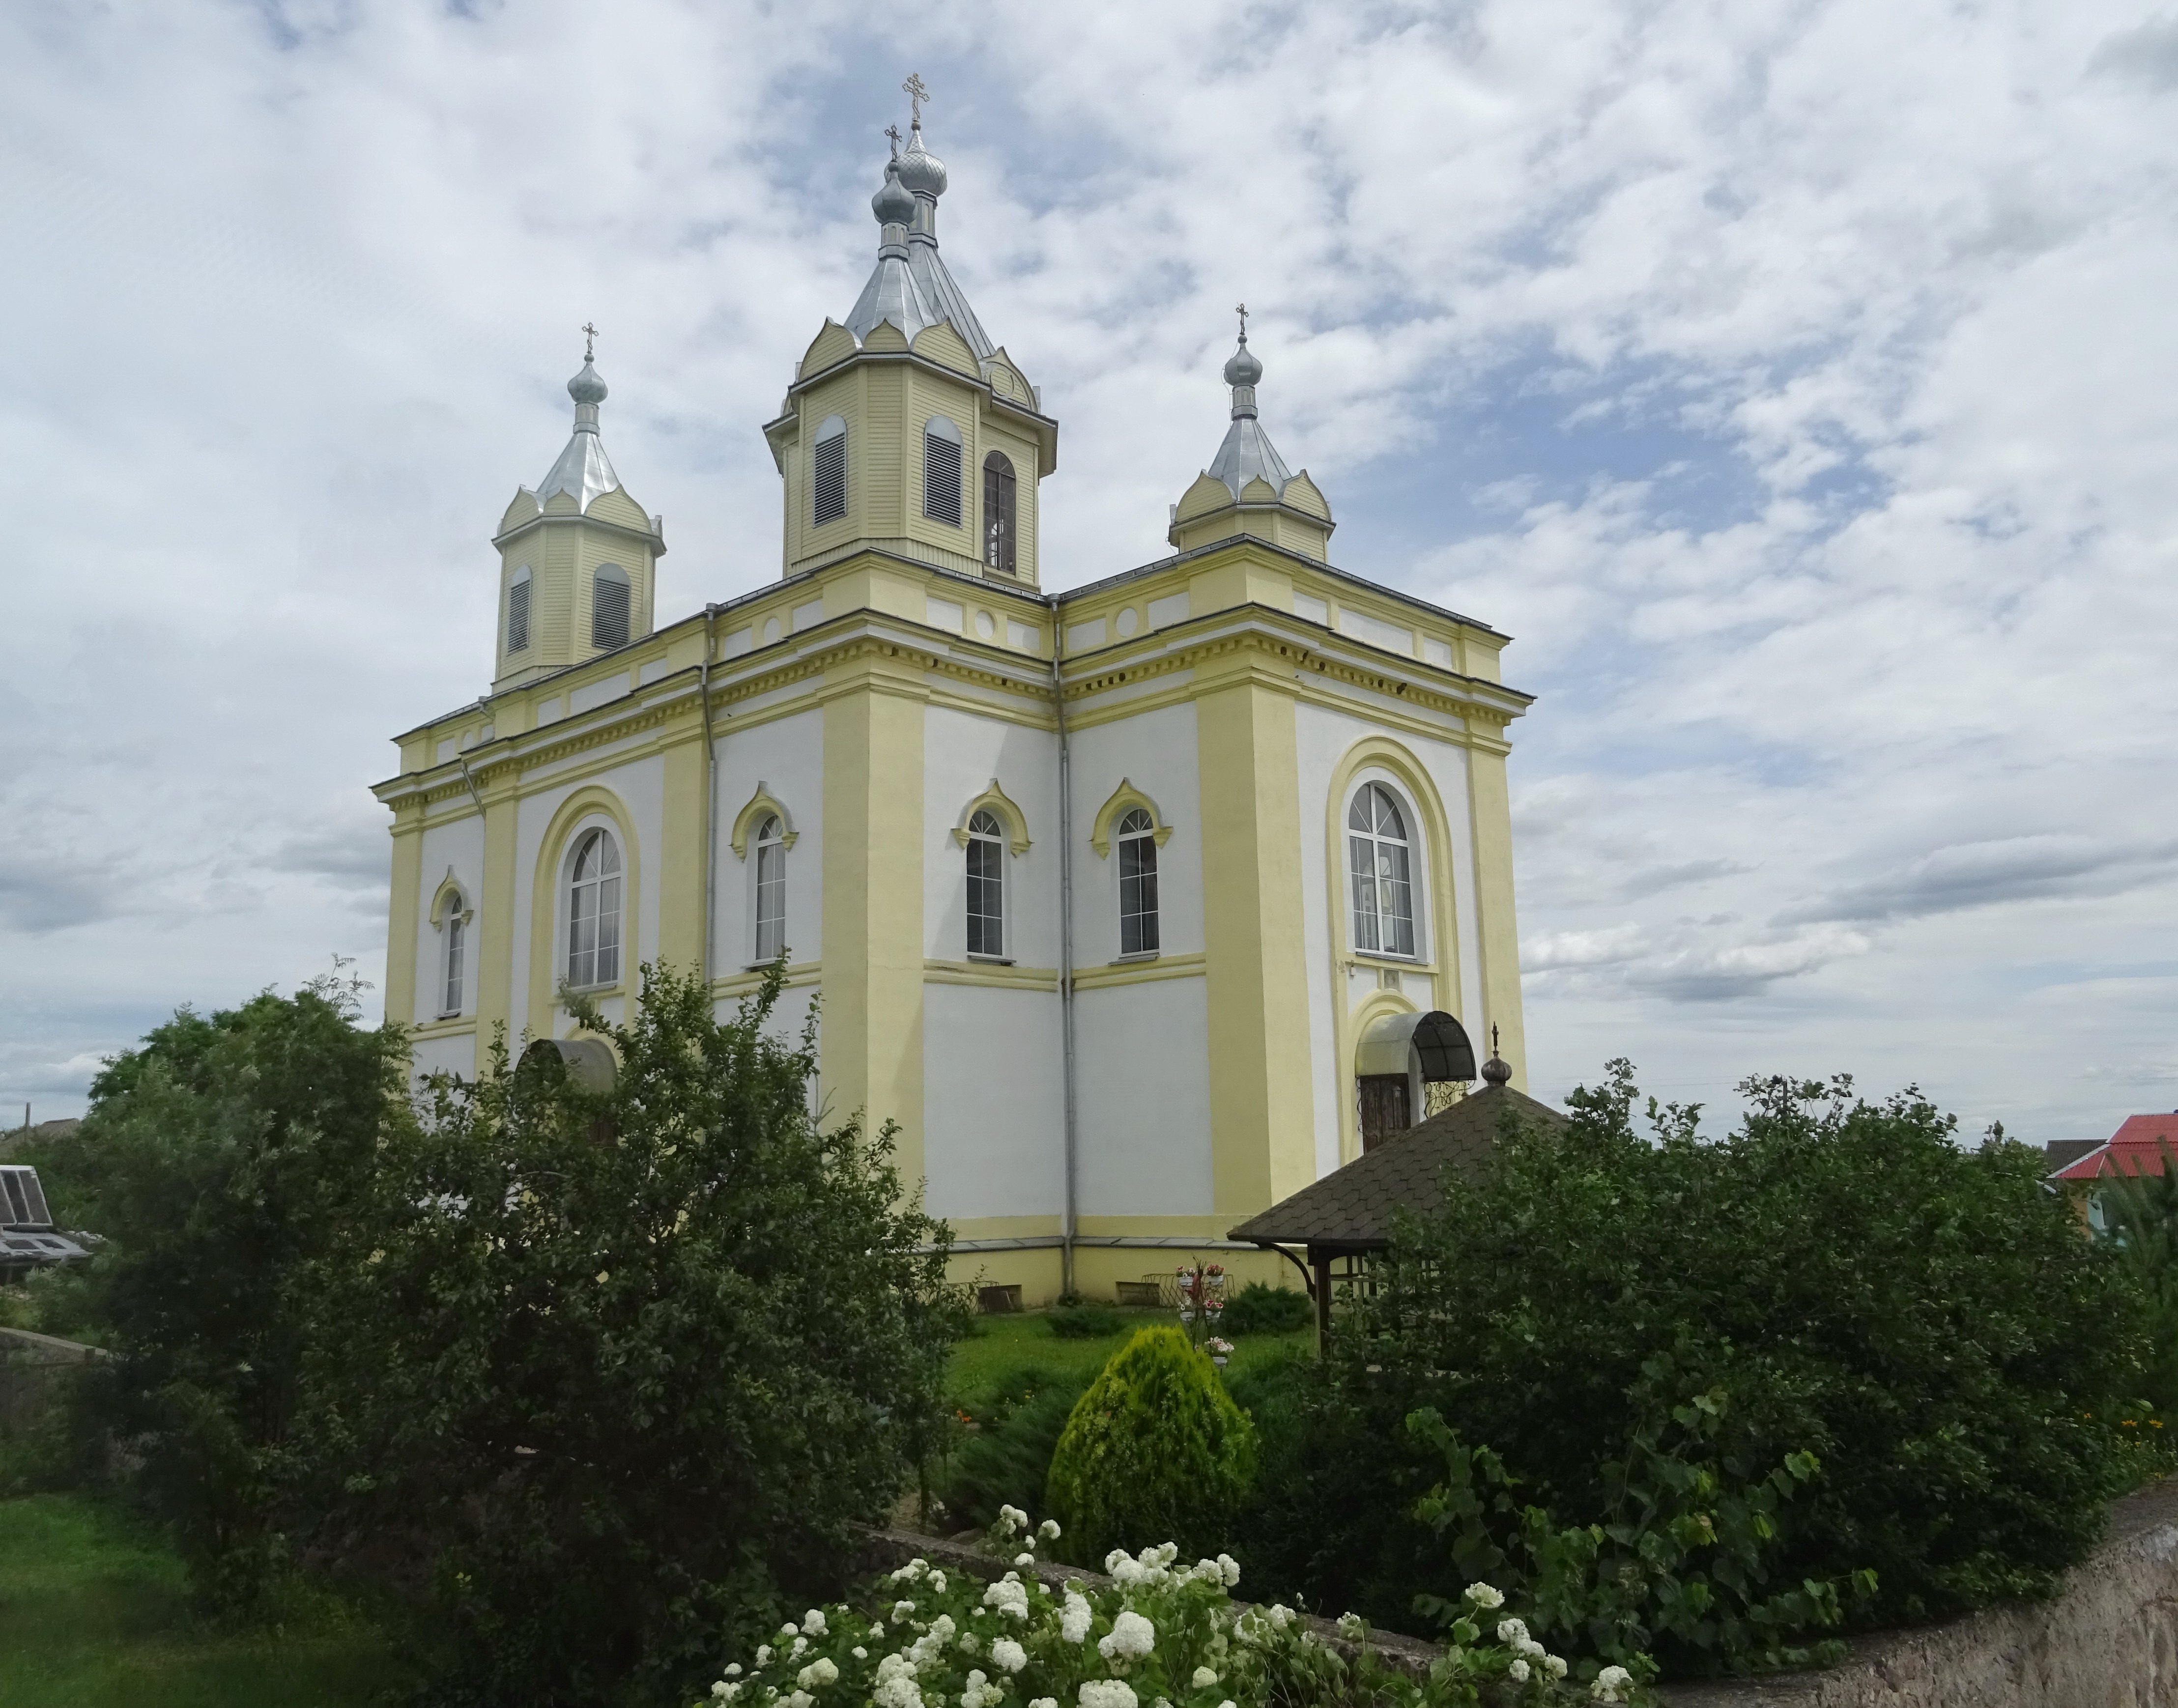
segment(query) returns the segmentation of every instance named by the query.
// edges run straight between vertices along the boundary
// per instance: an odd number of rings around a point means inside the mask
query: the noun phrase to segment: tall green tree
[[[379,1216],[342,1244],[320,1368],[317,1453],[348,1468],[344,1525],[381,1553],[396,1544],[424,1587],[446,1699],[547,1705],[685,1700],[727,1640],[754,1640],[779,1614],[781,1596],[836,1590],[852,1557],[850,1523],[884,1515],[937,1414],[946,1351],[966,1322],[962,1291],[945,1284],[949,1230],[922,1213],[894,1166],[894,1129],[824,1124],[813,1114],[813,1036],[782,1043],[773,1027],[781,974],[724,1021],[699,983],[648,966],[635,1018],[624,1026],[580,1011],[619,1058],[610,1091],[587,1092],[554,1062],[510,1062],[502,1043],[475,1081],[434,1081],[430,1109],[387,1153]]]
[[[248,1608],[277,1576],[290,1550],[290,1508],[304,1368],[318,1322],[317,1260],[371,1200],[381,1133],[402,1114],[406,1048],[398,1027],[360,1028],[355,984],[326,977],[288,999],[265,993],[235,1009],[200,1015],[187,1008],[109,1063],[95,1081],[84,1125],[47,1152],[47,1166],[68,1220],[101,1233],[108,1242],[85,1275],[80,1305],[114,1355],[91,1399],[96,1433],[129,1443],[139,1489],[173,1529],[201,1599],[226,1611]]]

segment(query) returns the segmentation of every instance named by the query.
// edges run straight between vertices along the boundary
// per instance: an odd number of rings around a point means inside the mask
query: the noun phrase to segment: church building
[[[413,1026],[418,1070],[474,1073],[491,1037],[570,1037],[569,992],[626,1016],[645,961],[698,970],[725,1013],[783,956],[786,1033],[819,1001],[819,1101],[829,1118],[899,1122],[900,1169],[959,1240],[955,1273],[1045,1301],[1070,1284],[1090,1297],[1225,1244],[1226,1232],[1456,1096],[1489,1041],[1526,1087],[1506,770],[1508,725],[1530,701],[1500,681],[1504,633],[1333,567],[1332,506],[1306,471],[1290,471],[1262,421],[1265,365],[1241,339],[1224,369],[1232,420],[1203,472],[1175,477],[1167,556],[1059,593],[1042,587],[1040,484],[1058,469],[1059,425],[1025,364],[988,334],[939,251],[945,167],[924,145],[918,114],[877,193],[875,268],[844,320],[824,320],[763,431],[781,479],[782,574],[760,589],[660,623],[655,605],[665,528],[624,486],[600,435],[607,388],[586,353],[566,449],[500,518],[494,677],[484,696],[399,736],[399,774],[375,789],[393,816],[387,1017]],[[1258,1252],[1228,1265],[1274,1279],[1278,1260]]]

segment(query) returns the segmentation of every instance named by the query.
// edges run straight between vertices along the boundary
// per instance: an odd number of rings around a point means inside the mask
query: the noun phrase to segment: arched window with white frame
[[[450,892],[446,901],[442,929],[440,1015],[444,1019],[460,1015],[464,1006],[467,914],[461,895]]]
[[[988,809],[979,809],[971,817],[966,840],[966,872],[967,915],[966,951],[969,955],[1002,958],[1004,953],[1004,865],[1005,832],[996,815]]]
[[[776,813],[767,815],[756,831],[754,961],[763,963],[775,960],[786,949],[786,847],[782,821]]]
[[[1412,958],[1415,953],[1411,849],[1405,817],[1389,788],[1371,782],[1356,792],[1348,816],[1353,947],[1358,950]]]
[[[1136,807],[1125,813],[1114,834],[1119,863],[1120,950],[1121,955],[1152,955],[1159,950],[1159,911],[1156,827],[1149,812]]]
[[[578,988],[614,984],[619,982],[621,935],[621,859],[615,838],[602,828],[584,832],[578,842],[569,879],[566,983]]]

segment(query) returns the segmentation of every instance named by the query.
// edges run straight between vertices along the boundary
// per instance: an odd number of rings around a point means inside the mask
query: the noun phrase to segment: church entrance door
[[[1359,1124],[1364,1152],[1380,1142],[1400,1134],[1412,1125],[1409,1078],[1404,1075],[1371,1075],[1359,1076],[1356,1081]]]

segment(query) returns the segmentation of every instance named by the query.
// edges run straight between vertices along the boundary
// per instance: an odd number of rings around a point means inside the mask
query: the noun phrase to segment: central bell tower
[[[764,429],[784,484],[783,573],[792,577],[867,549],[1027,588],[1038,586],[1038,482],[1056,468],[1057,423],[1042,413],[1040,396],[1005,350],[993,343],[939,254],[938,201],[948,185],[945,166],[924,147],[918,110],[904,152],[893,129],[895,151],[871,206],[881,232],[876,266],[844,323],[828,319],[799,364],[780,415]]]

